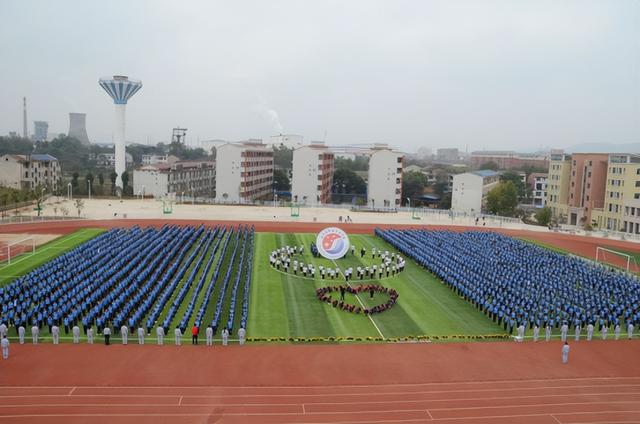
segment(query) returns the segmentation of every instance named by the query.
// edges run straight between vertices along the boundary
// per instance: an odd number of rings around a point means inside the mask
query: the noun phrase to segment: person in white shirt
[[[175,345],[179,346],[181,343],[182,332],[181,332],[180,328],[176,327],[175,331],[174,329],[175,341]]]
[[[80,330],[79,326],[75,325],[74,326],[72,329],[73,342],[74,344],[78,344],[79,343],[80,335]]]
[[[122,325],[120,331],[122,343],[123,345],[127,345],[128,343],[128,328],[126,325]]]
[[[548,323],[545,328],[545,341],[550,341],[551,337],[551,327]]]
[[[533,341],[536,342],[537,342],[539,337],[540,327],[536,324],[533,329]]]
[[[521,324],[517,329],[517,334],[516,341],[521,342],[524,340],[525,327],[524,324]]]
[[[104,340],[105,338],[105,345],[110,345],[110,340],[111,330],[109,327],[105,327],[103,330]]]
[[[569,353],[570,347],[567,341],[566,343],[566,340],[562,348],[562,363],[565,364],[568,362]]]
[[[0,338],[1,338],[6,335],[8,330],[7,325],[3,322],[1,323],[0,324]]]
[[[615,340],[619,340],[620,334],[620,325],[618,324],[616,324],[614,328],[614,338]]]
[[[568,326],[566,322],[564,322],[561,327],[561,341],[564,342],[566,341],[567,337],[568,330]]]
[[[144,328],[140,326],[137,330],[138,339],[138,343],[143,346],[145,337],[145,332]]]
[[[51,331],[53,343],[55,345],[59,344],[59,328],[57,325],[53,325]]]
[[[587,326],[587,340],[590,341],[592,340],[594,329],[594,325],[591,323],[590,322]]]
[[[206,334],[206,345],[208,346],[212,346],[213,342],[213,330],[211,326],[207,326],[205,334]]]
[[[159,345],[163,345],[164,341],[164,336],[165,334],[164,329],[162,326],[158,326],[156,330],[157,338],[157,344]]]
[[[222,342],[223,346],[227,346],[228,345],[229,333],[228,329],[225,327],[222,332]]]
[[[25,340],[25,333],[26,331],[24,326],[22,325],[20,325],[18,329],[19,341],[20,344],[24,344]]]
[[[245,344],[246,336],[246,331],[245,329],[241,327],[238,331],[239,343],[240,345],[244,345]]]
[[[602,340],[606,340],[608,331],[608,327],[605,325],[603,325],[601,331]]]
[[[87,340],[88,344],[93,344],[94,342],[94,332],[93,327],[90,327],[87,331]]]
[[[32,343],[34,344],[38,344],[39,329],[37,325],[33,325],[31,329],[32,339]]]
[[[9,357],[9,347],[10,343],[8,338],[7,338],[6,334],[3,334],[1,342],[0,340],[0,345],[2,352],[2,356],[4,360],[8,359]]]
[[[581,327],[580,325],[576,325],[575,328],[575,334],[574,339],[575,341],[579,341],[581,333]]]
[[[630,322],[627,327],[628,339],[632,339],[633,336],[634,326],[632,322]]]

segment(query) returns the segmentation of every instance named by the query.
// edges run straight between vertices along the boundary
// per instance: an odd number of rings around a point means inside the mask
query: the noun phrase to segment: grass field
[[[37,247],[35,253],[26,253],[12,258],[10,264],[4,262],[0,267],[0,286],[4,286],[16,278],[26,274],[35,268],[45,263],[104,232],[104,229],[94,228],[85,228],[60,237],[42,245]]]
[[[251,291],[251,304],[247,336],[255,338],[282,337],[376,337],[392,338],[414,335],[478,335],[503,334],[502,329],[479,311],[460,298],[433,276],[408,259],[404,272],[375,282],[396,289],[399,294],[398,303],[387,311],[370,317],[340,310],[318,300],[315,294],[315,289],[323,286],[340,285],[345,279],[321,280],[317,274],[314,280],[275,270],[269,263],[268,258],[271,251],[285,245],[305,245],[304,263],[311,262],[317,265],[332,266],[331,262],[324,259],[314,259],[308,251],[310,242],[315,240],[315,234],[291,234],[257,233],[254,260],[254,273]],[[350,240],[358,250],[365,245],[368,254],[361,260],[358,254],[336,261],[340,269],[374,264],[370,254],[372,247],[395,251],[390,245],[377,237],[365,235],[351,235]],[[368,294],[359,298],[367,307],[384,302],[380,295],[370,300]],[[347,299],[346,300],[358,306],[357,299]],[[351,284],[360,284],[356,278]]]

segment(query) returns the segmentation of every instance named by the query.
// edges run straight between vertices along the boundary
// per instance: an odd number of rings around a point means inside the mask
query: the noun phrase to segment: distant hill
[[[564,150],[569,153],[640,153],[640,143],[623,143],[619,144],[613,143],[584,143],[566,147]]]

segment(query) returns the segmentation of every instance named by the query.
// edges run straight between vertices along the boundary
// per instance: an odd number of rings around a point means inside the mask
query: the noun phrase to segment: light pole
[[[144,200],[145,192],[145,187],[143,184],[142,189],[142,200]]]
[[[91,199],[91,182],[88,178],[87,180],[88,190],[88,199]]]
[[[192,205],[194,205],[195,199],[194,195],[194,191],[192,187],[191,189],[192,199]]]
[[[68,183],[68,196],[69,200],[72,200],[72,184],[70,183]]]
[[[411,207],[410,198],[408,197],[406,198],[408,202],[408,208],[410,209]]]
[[[185,203],[184,202],[184,192],[185,191],[181,192],[181,204]]]

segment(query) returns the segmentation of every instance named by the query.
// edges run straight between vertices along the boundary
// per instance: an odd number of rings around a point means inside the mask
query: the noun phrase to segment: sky
[[[174,126],[188,127],[188,144],[211,139],[237,140],[268,137],[280,133],[304,135],[306,141],[323,140],[332,145],[387,143],[409,153],[421,148],[457,147],[463,150],[502,149],[526,151],[586,143],[640,143],[640,1],[636,0],[414,1],[193,1],[0,1],[0,134],[22,130],[22,96],[28,99],[29,132],[33,132],[33,120],[48,120],[51,132],[68,132],[68,112],[86,112],[89,138],[94,142],[111,142],[114,114],[112,101],[97,83],[101,76],[124,75],[143,80],[143,87],[127,105],[127,141],[146,143],[168,142]]]

